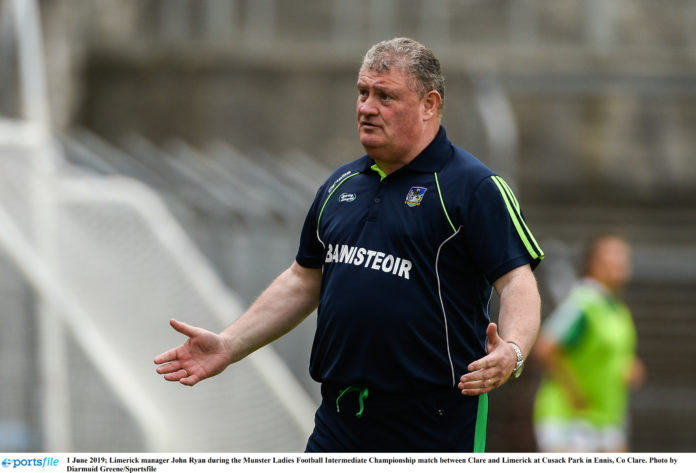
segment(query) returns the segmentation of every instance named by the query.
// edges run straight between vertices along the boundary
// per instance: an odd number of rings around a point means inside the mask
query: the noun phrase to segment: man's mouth
[[[360,123],[360,127],[363,128],[379,128],[379,126],[378,125],[371,122],[365,121],[361,121]]]

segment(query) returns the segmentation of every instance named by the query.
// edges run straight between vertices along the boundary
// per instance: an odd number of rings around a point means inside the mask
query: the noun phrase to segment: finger
[[[175,319],[171,319],[170,324],[176,331],[188,337],[193,337],[198,331],[197,327],[179,321]]]
[[[479,396],[479,395],[487,393],[493,390],[492,386],[486,388],[462,389],[461,391],[462,395],[469,396]]]
[[[174,348],[154,357],[154,364],[159,364],[168,363],[177,359],[177,348]]]
[[[482,379],[478,379],[473,381],[465,382],[461,382],[458,387],[463,395],[470,395],[470,396],[483,394],[491,391],[500,385],[499,379],[494,378],[486,378]]]
[[[503,342],[501,338],[497,337],[500,342],[498,345],[489,345],[489,353],[484,357],[474,361],[467,366],[468,374],[478,371],[485,370],[500,370],[501,366],[505,366],[505,362],[506,358],[509,354],[506,347],[507,344]],[[509,350],[513,350],[510,347]]]
[[[156,372],[159,374],[167,374],[175,372],[181,369],[182,369],[181,364],[179,361],[174,361],[170,363],[162,364],[163,365],[157,367]]]
[[[192,375],[181,379],[178,381],[182,384],[188,386],[193,386],[199,382],[200,378],[196,375]]]
[[[197,375],[190,375],[188,371],[177,361],[164,365],[157,368],[157,372],[164,375],[165,380],[174,382],[177,381],[188,386],[192,386],[198,383],[202,379]]]
[[[475,378],[468,378],[462,377],[458,385],[459,389],[473,389],[486,388],[491,386],[495,387],[498,383],[498,379],[494,374],[490,374],[487,376],[480,376],[480,375]]]
[[[502,342],[502,340],[499,336],[496,323],[491,322],[487,327],[486,331],[488,350],[489,354],[471,363],[467,368],[469,372],[485,369],[495,365],[495,361],[490,358],[490,353],[495,346]]]
[[[488,340],[489,345],[495,346],[503,341],[500,337],[496,323],[490,323],[487,328],[486,333]]]
[[[470,374],[474,372],[487,369],[495,365],[494,361],[490,355],[486,355],[486,356],[475,361],[470,364],[467,368]],[[476,376],[479,377],[481,376]]]
[[[501,381],[507,379],[509,372],[506,376],[506,372],[500,368],[497,364],[492,364],[487,368],[486,368],[470,372],[460,377],[460,384],[477,386],[480,384],[489,380],[493,380],[494,382],[489,384],[496,386],[501,385]]]
[[[179,381],[186,377],[188,377],[188,372],[184,369],[179,369],[175,371],[170,373],[169,373],[164,376],[164,379],[168,381]]]
[[[482,379],[486,379],[491,378],[493,374],[492,370],[482,369],[480,370],[473,371],[463,375],[459,378],[461,383],[479,383]]]

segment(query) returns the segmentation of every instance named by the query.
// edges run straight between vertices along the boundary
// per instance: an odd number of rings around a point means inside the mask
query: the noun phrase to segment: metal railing
[[[601,52],[606,52],[627,47],[676,48],[695,50],[696,43],[696,3],[692,0],[670,0],[658,2],[647,0],[632,0],[621,2],[601,0],[580,0],[565,2],[545,0],[310,0],[299,2],[279,0],[147,0],[129,3],[130,17],[139,20],[135,22],[122,21],[118,27],[105,14],[112,7],[114,15],[123,9],[123,1],[95,6],[93,19],[103,37],[93,37],[95,41],[108,38],[110,30],[116,36],[126,34],[163,43],[195,41],[225,48],[234,48],[295,41],[299,43],[314,41],[330,47],[341,47],[384,39],[407,31],[431,45],[493,44],[516,48],[539,47],[549,42],[566,44]],[[102,30],[98,25],[108,23],[113,27]],[[633,33],[637,29],[641,30],[641,35]]]

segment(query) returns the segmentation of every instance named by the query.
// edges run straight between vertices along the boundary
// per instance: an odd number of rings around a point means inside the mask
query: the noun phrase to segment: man
[[[488,392],[507,381],[531,349],[539,327],[540,300],[532,269],[543,256],[524,221],[517,201],[505,182],[464,150],[451,145],[440,123],[444,94],[444,82],[439,63],[431,51],[411,39],[399,38],[374,45],[366,54],[358,78],[357,119],[359,138],[367,154],[335,171],[318,192],[306,218],[295,262],[270,285],[244,315],[218,335],[172,320],[173,327],[190,338],[181,346],[155,358],[167,380],[192,385],[223,370],[229,365],[292,329],[318,306],[317,328],[310,361],[311,376],[322,384],[323,401],[315,416],[315,429],[307,443],[307,451],[484,451]],[[500,328],[489,320],[487,308],[493,285],[501,297]]]
[[[541,361],[546,373],[536,397],[534,414],[538,448],[545,452],[621,452],[627,450],[626,421],[629,388],[638,386],[644,378],[643,366],[635,354],[636,333],[629,309],[619,300],[620,291],[630,277],[629,246],[622,238],[611,235],[603,235],[589,242],[583,264],[583,279],[545,322],[534,352],[536,358]]]

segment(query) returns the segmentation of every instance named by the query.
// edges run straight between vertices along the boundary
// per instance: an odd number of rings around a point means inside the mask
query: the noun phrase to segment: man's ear
[[[439,116],[439,109],[442,102],[442,98],[438,92],[434,90],[429,91],[421,101],[423,109],[423,116],[424,120],[430,120]]]

